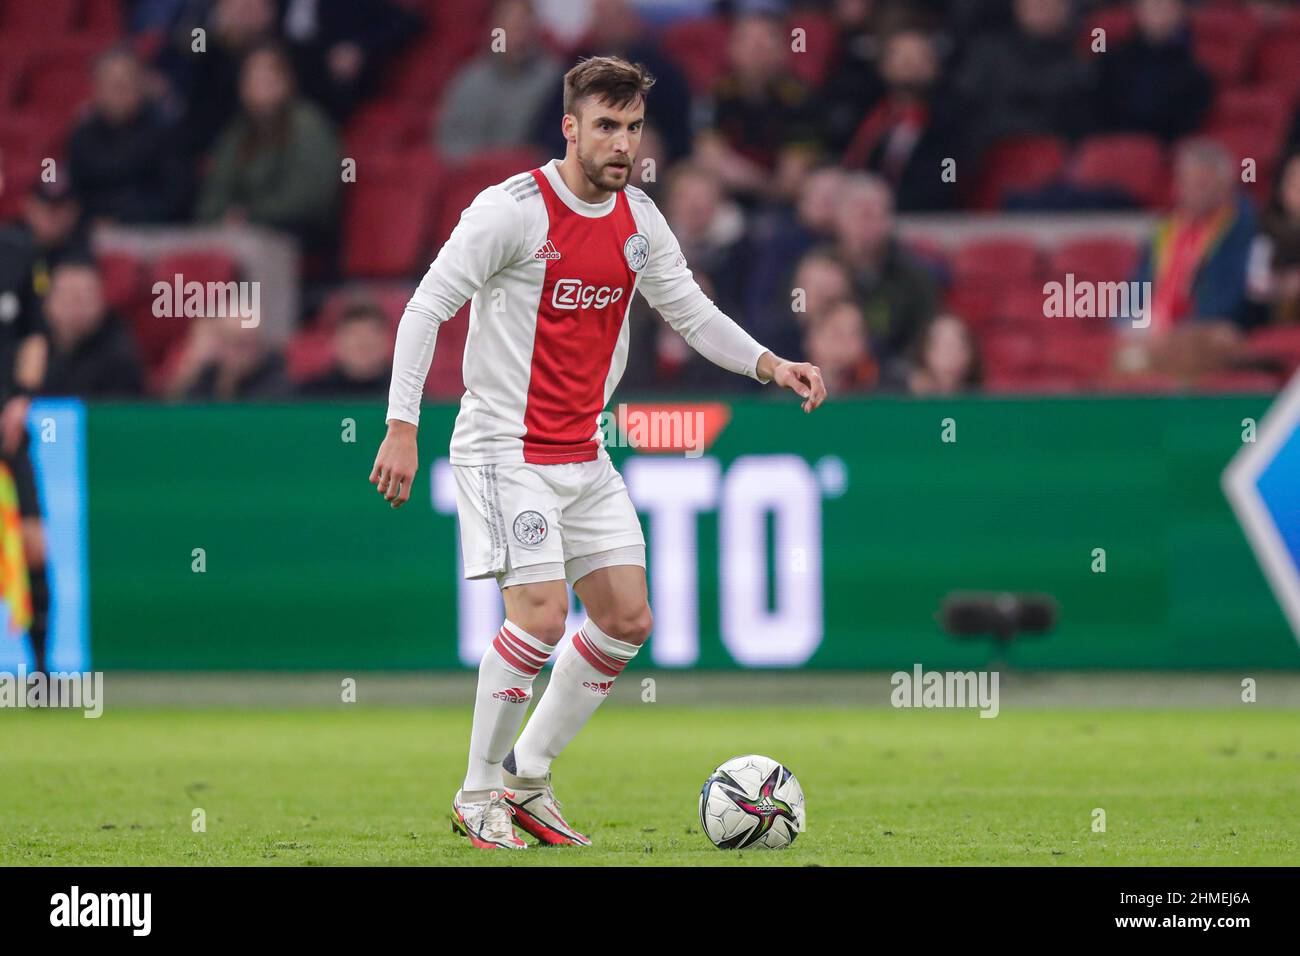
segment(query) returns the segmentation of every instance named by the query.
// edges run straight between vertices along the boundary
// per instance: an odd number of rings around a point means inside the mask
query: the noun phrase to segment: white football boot
[[[527,849],[527,844],[515,834],[512,819],[514,812],[508,801],[511,796],[509,791],[458,791],[452,806],[452,831],[467,837],[471,845],[479,849]]]
[[[561,814],[561,805],[552,792],[550,772],[544,777],[520,777],[509,770],[516,766],[512,752],[505,760],[503,775],[507,787],[506,800],[519,827],[545,844],[556,845],[591,846],[592,841],[567,823]]]

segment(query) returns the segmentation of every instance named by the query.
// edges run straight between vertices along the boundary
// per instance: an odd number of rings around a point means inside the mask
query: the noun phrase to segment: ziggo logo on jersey
[[[579,279],[558,279],[554,285],[551,304],[555,309],[568,310],[580,308],[602,308],[618,302],[622,297],[625,290],[621,287],[615,288],[604,286],[583,285]]]

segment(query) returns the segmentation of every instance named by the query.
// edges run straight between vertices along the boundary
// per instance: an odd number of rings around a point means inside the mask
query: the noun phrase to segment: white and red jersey
[[[451,463],[461,465],[517,463],[555,464],[595,460],[600,453],[598,418],[624,373],[629,341],[628,312],[637,290],[704,356],[724,368],[756,378],[756,364],[765,349],[724,314],[699,289],[662,214],[642,190],[630,186],[599,204],[583,202],[564,185],[556,160],[482,191],[467,209],[408,304],[397,335],[388,417],[418,424],[420,401],[439,326],[473,296],[463,362],[464,392],[451,443]]]

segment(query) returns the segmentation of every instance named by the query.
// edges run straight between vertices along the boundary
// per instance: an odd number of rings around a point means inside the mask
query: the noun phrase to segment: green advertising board
[[[637,666],[872,668],[970,668],[990,661],[989,644],[948,638],[934,617],[946,593],[971,589],[1047,592],[1060,604],[1059,624],[1051,635],[1015,642],[1006,658],[1023,668],[1291,668],[1300,665],[1300,651],[1222,494],[1219,475],[1243,440],[1243,420],[1261,418],[1267,397],[1124,399],[843,400],[805,416],[795,402],[747,399],[730,403],[727,423],[700,457],[610,449],[642,514],[656,630]],[[381,403],[190,407],[96,405],[87,410],[90,643],[92,664],[99,669],[455,669],[474,662],[501,622],[499,597],[492,583],[459,580],[453,485],[445,459],[455,406],[429,406],[423,414],[421,470],[409,505],[392,511],[366,481],[384,426]]]

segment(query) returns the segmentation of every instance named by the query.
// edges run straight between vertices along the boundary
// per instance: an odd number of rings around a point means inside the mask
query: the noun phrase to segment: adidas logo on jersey
[[[557,309],[571,310],[581,308],[603,308],[618,302],[624,294],[624,289],[620,287],[585,285],[578,279],[558,279],[553,287],[552,306]]]
[[[553,261],[561,259],[560,253],[551,240],[547,240],[543,246],[534,254],[534,259],[541,260],[549,260]]]
[[[584,682],[583,686],[603,696],[608,696],[612,688],[614,681],[606,682]]]
[[[493,693],[492,698],[511,703],[526,703],[530,698],[530,694],[525,690],[518,688],[506,688],[508,689]]]

